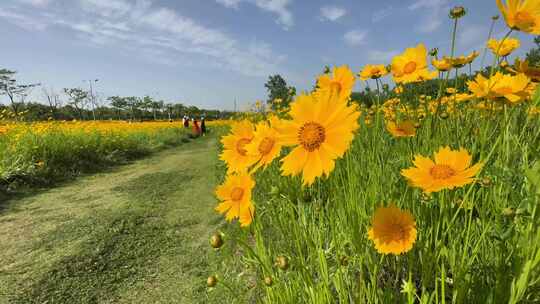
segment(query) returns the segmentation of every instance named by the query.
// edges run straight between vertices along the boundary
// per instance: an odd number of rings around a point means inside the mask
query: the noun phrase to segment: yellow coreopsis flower
[[[510,72],[514,74],[518,74],[522,73],[529,77],[532,81],[536,82],[540,82],[540,68],[532,67],[530,66],[528,61],[527,60],[521,61],[518,57],[515,61],[515,62],[514,66],[507,66],[506,69]]]
[[[502,57],[507,56],[520,47],[520,42],[518,39],[514,38],[507,38],[503,40],[490,39],[487,43],[487,46],[494,54]]]
[[[473,182],[475,177],[484,164],[480,163],[471,166],[472,157],[464,148],[457,151],[453,150],[448,147],[442,147],[434,156],[435,161],[421,155],[416,155],[413,162],[415,166],[401,171],[401,174],[407,178],[411,186],[421,188],[425,193],[437,192],[446,189],[452,189],[464,186]]]
[[[333,95],[337,96],[339,101],[346,101],[349,97],[352,92],[355,82],[355,77],[352,71],[345,65],[338,67],[334,67],[331,75],[325,74],[320,76],[317,81],[317,94],[326,94]]]
[[[453,67],[450,58],[446,57],[444,57],[440,60],[434,59],[432,59],[432,65],[438,70],[442,72],[444,72],[448,71]]]
[[[255,156],[247,154],[246,146],[253,140],[254,134],[254,128],[252,123],[247,120],[233,124],[231,128],[231,134],[225,136],[221,139],[224,149],[220,157],[220,159],[226,162],[228,167],[228,172],[240,172],[245,170],[255,163],[259,159]]]
[[[226,177],[225,182],[216,188],[216,195],[221,202],[215,209],[215,210],[224,215],[228,221],[238,218],[242,227],[248,226],[251,224],[254,214],[255,209],[251,199],[252,193],[255,183],[251,176],[246,173],[234,173]]]
[[[376,249],[380,254],[390,254],[399,255],[410,251],[416,241],[417,235],[416,224],[413,215],[408,211],[403,211],[392,204],[387,207],[380,207],[376,210],[372,220],[372,225],[368,231],[368,238],[373,241]]]
[[[472,53],[465,57],[466,59],[466,64],[469,64],[473,62],[480,54],[479,52],[475,51],[472,52]]]
[[[461,93],[463,94],[458,93],[456,94],[454,94],[453,97],[456,102],[463,102],[471,100],[474,96],[473,94]]]
[[[392,121],[387,122],[386,127],[389,132],[395,137],[414,137],[416,134],[416,130],[414,122],[410,121],[411,120],[408,120],[397,123]]]
[[[281,150],[282,146],[278,139],[279,133],[266,122],[261,122],[256,126],[256,130],[254,133],[254,137],[251,143],[246,145],[245,149],[247,150],[248,154],[253,156],[258,159],[258,163],[254,170],[255,170],[262,166],[266,167],[271,164],[274,159],[280,155]]]
[[[362,80],[375,79],[377,79],[387,75],[389,73],[385,66],[386,65],[369,65],[369,64],[364,67],[359,75]]]
[[[498,72],[488,79],[480,74],[478,74],[474,81],[468,81],[468,89],[478,98],[486,98],[491,99],[504,98],[513,103],[517,103],[530,97],[530,79],[524,74],[512,75],[508,75]]]
[[[336,159],[342,157],[349,147],[354,137],[354,132],[359,128],[358,119],[360,114],[355,106],[350,106],[343,102],[337,102],[335,97],[314,94],[310,95],[300,95],[292,105],[289,114],[293,119],[281,122],[277,127],[280,134],[280,140],[284,146],[296,146],[282,161],[282,175],[296,175],[302,173],[304,185],[310,185],[319,177],[323,175],[327,176],[333,171]]]
[[[456,94],[457,92],[456,88],[450,87],[446,89],[446,93],[451,94]]]
[[[540,1],[536,0],[506,0],[506,5],[503,4],[502,0],[497,0],[497,5],[502,13],[507,24],[510,28],[531,34],[540,35]]]
[[[427,61],[427,48],[422,44],[420,44],[414,48],[407,48],[403,54],[393,57],[391,68],[394,80],[397,83],[408,83],[424,81],[435,78],[438,74],[434,71],[429,71]]]

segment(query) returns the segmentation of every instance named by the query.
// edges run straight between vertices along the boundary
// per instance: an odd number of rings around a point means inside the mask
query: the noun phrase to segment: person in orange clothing
[[[193,134],[196,138],[197,137],[201,135],[201,131],[198,121],[196,119],[192,119],[193,125]]]

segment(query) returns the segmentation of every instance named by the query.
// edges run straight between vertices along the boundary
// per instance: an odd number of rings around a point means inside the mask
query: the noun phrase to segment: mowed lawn
[[[125,166],[115,168],[108,172],[83,177],[64,185],[14,198],[0,203],[0,304],[15,303],[205,303],[214,302],[207,294],[206,283],[212,264],[209,260],[208,236],[222,223],[222,217],[212,211],[216,203],[213,193],[217,181],[218,155],[217,136],[207,136]]]

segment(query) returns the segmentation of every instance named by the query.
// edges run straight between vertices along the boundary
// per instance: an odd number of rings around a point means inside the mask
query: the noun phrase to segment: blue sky
[[[42,83],[44,87],[60,90],[65,87],[85,87],[83,80],[98,78],[97,89],[101,96],[120,95],[141,96],[146,94],[172,102],[181,102],[207,108],[232,109],[235,98],[240,106],[266,97],[264,84],[269,74],[279,73],[300,90],[310,89],[325,65],[347,64],[357,72],[366,63],[389,63],[393,55],[422,41],[428,48],[437,47],[446,54],[450,46],[451,20],[447,17],[449,8],[462,4],[468,8],[467,16],[461,19],[457,45],[459,53],[481,50],[487,37],[492,16],[498,13],[494,0],[455,1],[449,0],[348,0],[334,1],[312,0],[2,0],[0,4],[0,33],[3,41],[0,52],[0,67],[17,70],[21,81]],[[522,48],[517,54],[522,54],[532,47],[532,36],[517,34],[522,40]],[[504,22],[500,20],[494,32],[500,36],[505,32]],[[36,100],[40,95],[37,89],[33,95]]]

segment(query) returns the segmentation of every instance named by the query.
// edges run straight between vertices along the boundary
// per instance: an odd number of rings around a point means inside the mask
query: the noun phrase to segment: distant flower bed
[[[168,145],[175,145],[181,143],[186,137],[190,130],[183,127],[180,122],[154,122],[82,121],[56,121],[31,123],[0,121],[0,180],[5,184],[9,184],[15,181],[48,183],[60,178],[65,178],[83,172],[90,172],[105,166],[116,164],[123,161],[152,152]]]

